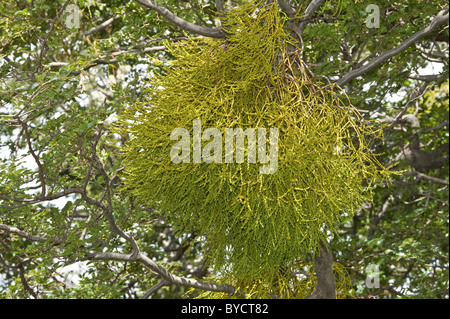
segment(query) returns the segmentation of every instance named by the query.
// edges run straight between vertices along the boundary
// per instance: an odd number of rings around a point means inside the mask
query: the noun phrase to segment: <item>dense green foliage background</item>
[[[189,246],[196,236],[195,232],[175,235],[172,227],[158,213],[158,208],[139,205],[119,188],[122,165],[115,152],[125,141],[127,137],[110,134],[108,127],[127,106],[142,97],[141,90],[146,80],[162,70],[152,59],[171,60],[172,56],[165,50],[164,41],[175,42],[186,38],[187,33],[166,20],[159,14],[132,1],[91,1],[7,0],[0,3],[0,260],[0,297],[5,298],[141,298],[176,298],[197,296],[203,290],[162,281],[148,263],[131,260],[117,260],[110,254],[98,261],[98,253],[130,254],[135,247],[128,236],[132,236],[143,254],[173,274],[206,282],[213,276],[204,265],[201,241]],[[335,260],[345,266],[351,278],[350,298],[448,298],[449,273],[448,266],[448,187],[449,181],[448,150],[448,45],[448,22],[421,39],[407,49],[346,84],[344,89],[363,116],[386,124],[384,145],[374,140],[371,146],[385,167],[398,162],[397,169],[406,171],[394,180],[390,188],[374,188],[374,202],[364,204],[352,219],[342,224],[340,235],[329,239]],[[313,73],[325,83],[336,81],[427,27],[433,17],[447,5],[445,1],[324,1],[303,31],[303,58]],[[183,19],[207,27],[220,27],[214,1],[200,0],[181,1],[161,0],[161,4]],[[367,265],[379,265],[380,288],[368,288],[365,283]],[[380,9],[380,28],[367,28],[367,4],[377,4]],[[71,28],[71,13],[64,12],[71,3],[79,7],[80,26]],[[308,7],[309,1],[289,1],[301,13]],[[96,30],[92,29],[112,18],[112,23]],[[305,279],[309,274],[309,266],[305,266]]]

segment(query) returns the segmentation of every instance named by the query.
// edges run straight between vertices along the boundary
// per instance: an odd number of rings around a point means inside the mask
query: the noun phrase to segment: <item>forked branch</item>
[[[335,83],[341,87],[348,83],[352,80],[366,73],[385,62],[396,55],[397,55],[404,51],[424,37],[430,34],[440,26],[444,24],[448,24],[449,14],[448,15],[449,7],[446,7],[435,16],[430,24],[425,28],[417,32],[413,35],[400,44],[400,45],[381,54],[370,62],[359,68],[351,71],[345,75]]]
[[[134,0],[138,3],[150,9],[154,10],[164,17],[169,22],[177,26],[186,31],[197,34],[202,35],[206,37],[217,38],[225,38],[226,34],[223,30],[216,28],[211,28],[203,27],[187,21],[179,17],[173,13],[165,7],[153,1],[149,0]]]

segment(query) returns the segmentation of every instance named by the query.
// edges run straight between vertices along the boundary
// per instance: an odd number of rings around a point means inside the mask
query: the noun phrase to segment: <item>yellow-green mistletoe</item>
[[[367,136],[381,136],[381,132],[363,119],[338,87],[332,86],[323,87],[312,78],[296,49],[296,43],[285,29],[286,19],[275,3],[268,5],[252,2],[226,14],[225,29],[229,35],[226,39],[190,39],[171,48],[171,54],[175,57],[165,69],[165,74],[153,77],[145,87],[146,99],[135,103],[122,113],[117,129],[122,134],[128,134],[129,139],[122,149],[125,166],[124,185],[142,204],[159,208],[162,214],[181,232],[196,231],[212,268],[224,278],[250,283],[262,277],[268,285],[280,277],[280,269],[287,269],[304,256],[316,252],[320,244],[336,231],[343,218],[351,217],[364,200],[370,200],[370,186],[389,177],[389,172],[383,168],[368,148]],[[226,129],[251,129],[262,134],[251,140],[246,134],[246,148],[236,147],[238,139],[235,135],[234,157],[241,151],[245,161],[226,160]],[[265,143],[267,156],[277,148],[277,166],[275,172],[261,175],[260,168],[268,166],[250,151]],[[218,134],[222,134],[222,148],[206,147]],[[269,133],[271,128],[277,130],[276,146]],[[182,139],[191,143],[177,148]]]

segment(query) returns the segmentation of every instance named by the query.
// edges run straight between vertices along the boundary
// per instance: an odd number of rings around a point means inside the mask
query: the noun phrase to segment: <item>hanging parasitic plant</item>
[[[144,89],[147,99],[135,103],[125,110],[118,122],[117,131],[130,137],[122,149],[125,169],[123,180],[126,190],[145,205],[157,206],[163,215],[181,232],[196,231],[203,243],[210,265],[223,279],[242,287],[259,282],[270,291],[283,273],[306,255],[317,253],[320,244],[336,231],[343,219],[351,216],[364,200],[370,200],[370,186],[389,178],[389,172],[381,166],[368,148],[367,136],[381,136],[381,130],[375,130],[371,124],[363,119],[337,86],[324,87],[314,80],[296,50],[296,42],[285,29],[286,19],[275,3],[268,5],[253,1],[226,14],[224,28],[229,36],[225,39],[191,39],[173,46],[170,51],[174,58],[165,68],[165,74],[153,77]],[[268,135],[248,136],[247,149],[233,148],[236,159],[228,157],[223,137],[230,128],[250,129]],[[174,147],[182,140],[190,144],[179,148],[174,154]],[[237,160],[238,151],[243,151],[245,161]],[[214,147],[207,146],[215,137]],[[270,154],[273,163],[266,161]]]

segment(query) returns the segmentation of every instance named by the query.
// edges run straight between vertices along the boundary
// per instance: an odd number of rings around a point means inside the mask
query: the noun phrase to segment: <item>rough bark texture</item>
[[[316,255],[314,259],[317,282],[315,291],[310,295],[305,298],[307,299],[336,299],[336,285],[333,270],[333,259],[332,255],[331,250],[327,245],[322,244],[320,250],[320,254]]]

